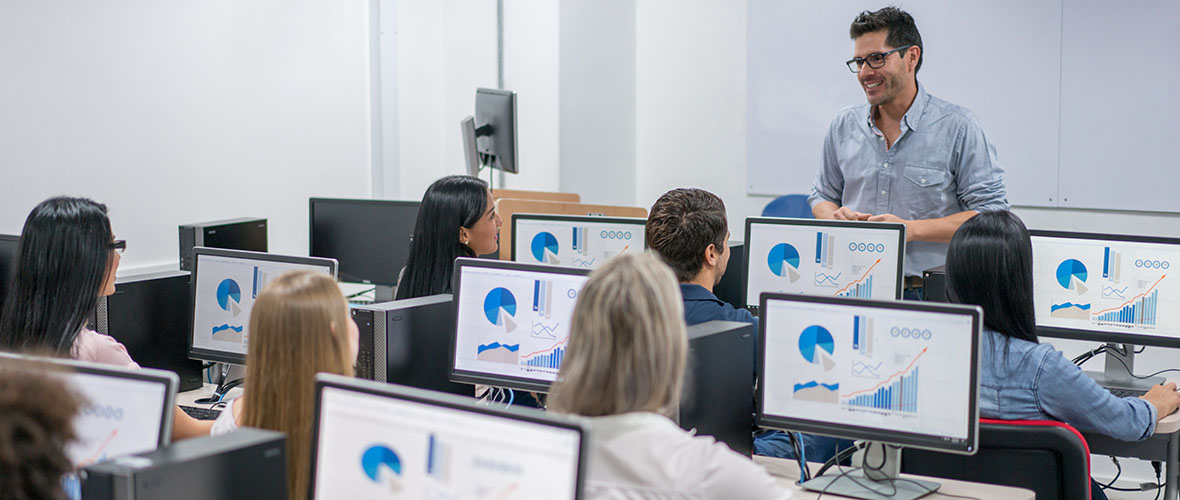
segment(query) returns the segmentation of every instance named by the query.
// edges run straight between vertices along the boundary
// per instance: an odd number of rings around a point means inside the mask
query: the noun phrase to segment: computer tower
[[[934,268],[923,271],[923,279],[924,301],[950,303],[947,292],[946,268],[945,264]]]
[[[695,429],[696,434],[712,436],[735,451],[747,456],[752,455],[754,426],[755,334],[753,324],[736,322],[712,321],[688,327],[688,356],[683,389],[679,411],[679,425],[686,430]]]
[[[19,240],[19,236],[0,234],[0,307],[1,309],[14,271],[15,261]]]
[[[154,451],[115,459],[87,467],[80,473],[82,497],[87,500],[206,500],[287,500],[286,453],[286,435],[280,432],[244,427],[232,433],[180,441]]]
[[[713,290],[715,297],[737,308],[746,308],[742,286],[743,277],[746,273],[744,256],[745,246],[743,242],[729,242],[730,254],[726,271]]]
[[[473,385],[449,382],[447,369],[451,366],[450,351],[450,336],[455,327],[455,314],[451,294],[440,294],[431,296],[366,305],[352,306],[352,316],[358,326],[360,337],[356,376],[361,378],[468,396],[474,395]]]
[[[226,220],[188,224],[179,226],[179,248],[180,270],[191,271],[192,261],[192,248],[195,246],[264,252],[268,252],[267,219],[250,217]]]
[[[125,276],[116,279],[116,290],[113,295],[100,298],[92,324],[97,332],[112,336],[126,347],[132,359],[142,366],[173,371],[180,377],[179,392],[200,388],[202,384],[201,362],[188,358],[189,327],[191,308],[190,273],[182,271],[167,271],[156,273]]]

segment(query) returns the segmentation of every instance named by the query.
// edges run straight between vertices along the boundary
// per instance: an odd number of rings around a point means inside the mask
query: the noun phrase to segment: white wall
[[[516,175],[505,175],[505,187],[516,189],[555,191],[559,189],[560,134],[559,114],[559,24],[560,2],[552,0],[504,0],[504,87],[518,93],[518,157],[521,173]]]
[[[54,194],[89,196],[109,205],[116,236],[129,240],[123,270],[176,264],[178,224],[241,216],[268,217],[271,250],[302,255],[307,251],[307,197],[312,196],[363,196],[369,193],[369,99],[367,2],[257,0],[249,3],[215,0],[196,3],[167,0],[52,0],[35,2],[0,2],[0,132],[0,232],[17,234],[33,205]]]

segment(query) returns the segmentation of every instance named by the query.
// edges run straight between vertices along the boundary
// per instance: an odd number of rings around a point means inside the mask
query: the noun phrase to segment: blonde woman
[[[666,416],[677,408],[686,361],[687,342],[682,303],[676,279],[668,267],[650,254],[623,254],[592,273],[575,304],[568,350],[549,399],[549,410],[590,417],[592,435],[587,487],[591,497],[626,498],[688,498],[781,499],[790,497],[763,468],[710,437],[695,436],[683,430]]]
[[[347,304],[334,280],[329,275],[308,271],[294,271],[281,276],[266,286],[253,305],[249,326],[250,338],[247,356],[246,390],[242,397],[231,401],[213,425],[212,434],[224,434],[244,425],[287,433],[287,470],[289,499],[305,498],[308,486],[314,398],[314,375],[321,372],[352,376],[358,345],[358,329],[348,314]]]

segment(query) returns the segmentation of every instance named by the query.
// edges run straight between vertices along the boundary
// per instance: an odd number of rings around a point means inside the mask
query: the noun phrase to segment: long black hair
[[[68,356],[79,333],[94,312],[111,264],[112,233],[105,205],[84,198],[56,197],[44,201],[35,207],[27,218],[19,240],[14,272],[0,318],[0,347],[13,350],[48,350],[63,356]]]
[[[1032,342],[1038,342],[1035,330],[1031,241],[1026,227],[1016,215],[1008,211],[982,212],[960,226],[953,236],[948,249],[946,266],[948,295],[952,302],[979,305],[983,309],[985,326],[1008,336]]]
[[[459,242],[459,228],[472,228],[488,208],[488,184],[482,180],[468,175],[454,175],[438,179],[426,190],[419,209],[406,267],[397,289],[396,299],[405,299],[452,292],[451,286],[454,260],[459,257],[476,257],[475,252],[467,245]]]

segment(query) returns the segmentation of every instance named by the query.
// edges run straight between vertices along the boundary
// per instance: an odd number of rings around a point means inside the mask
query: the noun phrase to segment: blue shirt
[[[985,211],[1002,210],[1009,208],[1004,182],[1004,170],[997,160],[994,146],[986,136],[976,116],[969,110],[929,95],[919,82],[916,97],[900,123],[901,132],[891,148],[887,149],[884,135],[875,125],[871,106],[866,103],[845,108],[836,115],[825,137],[822,166],[815,176],[809,202],[813,206],[824,200],[874,215],[890,213],[907,220],[940,218],[967,210]],[[920,276],[923,271],[945,263],[946,243],[912,241],[906,243],[905,276]]]
[[[985,329],[981,340],[979,409],[981,417],[1012,420],[1059,420],[1083,431],[1101,433],[1123,441],[1133,441],[1145,439],[1154,433],[1158,413],[1153,405],[1138,397],[1118,398],[1099,385],[1049,344],[1040,344],[1009,337],[990,329]]]
[[[731,305],[717,298],[712,292],[697,284],[681,283],[680,287],[684,303],[685,321],[688,326],[715,320],[742,322],[754,324],[755,336],[758,330],[758,319],[745,309],[736,309]]]

